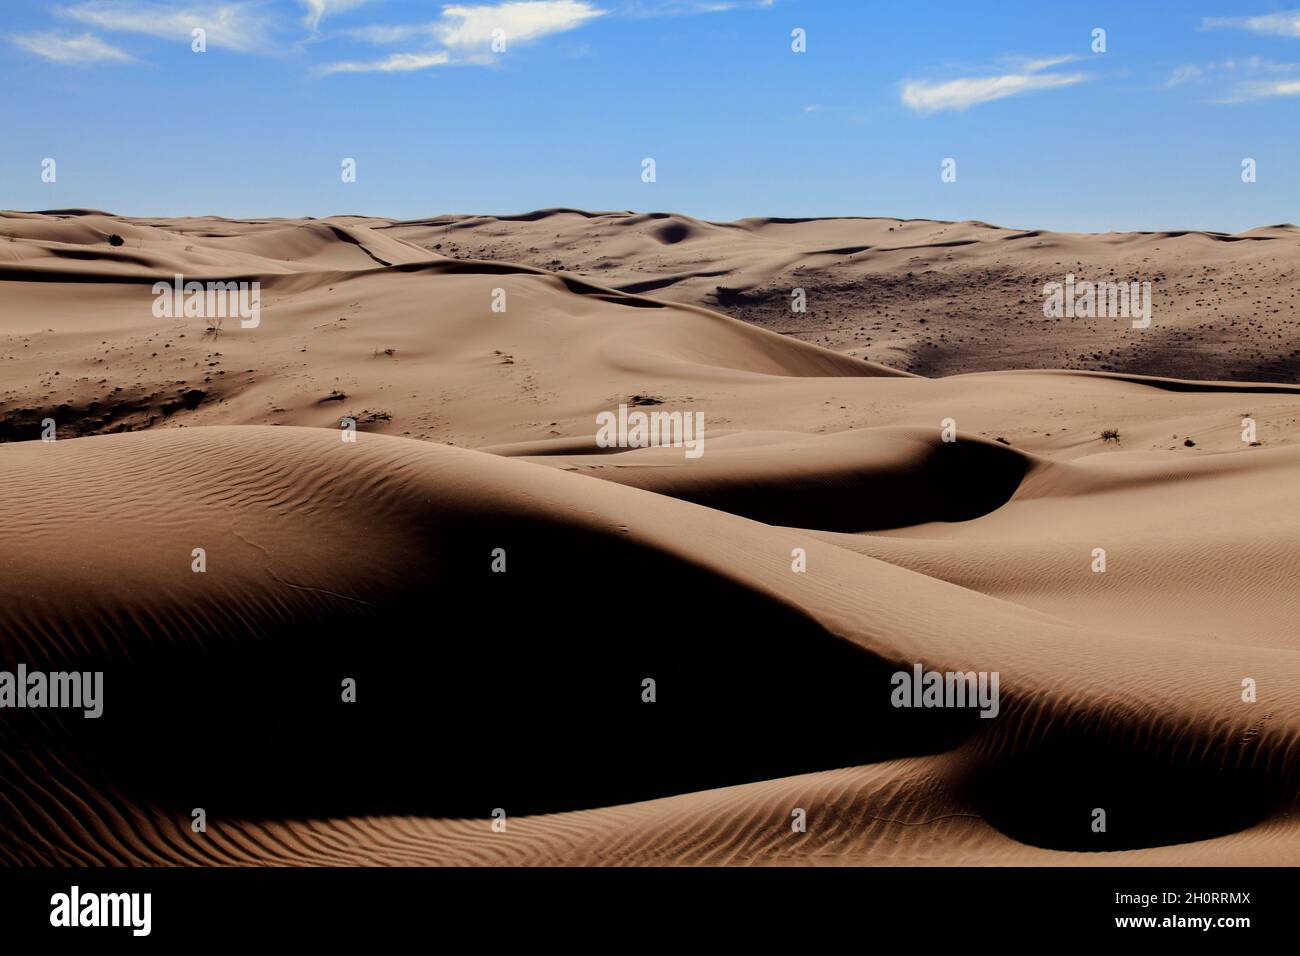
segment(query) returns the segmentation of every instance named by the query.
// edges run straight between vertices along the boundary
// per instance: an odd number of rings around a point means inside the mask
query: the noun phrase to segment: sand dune
[[[1022,368],[925,378],[889,367],[890,349],[828,348],[711,310],[705,286],[760,290],[801,269],[859,299],[912,288],[917,255],[950,278],[1011,263],[1025,277],[1062,258],[1129,264],[1145,256],[1242,275],[1286,309],[1292,287],[1269,271],[1297,239],[1291,226],[1222,235],[1053,236],[964,224],[860,220],[703,222],[678,216],[548,211],[514,218],[448,217],[407,224],[355,216],[323,220],[120,219],[94,211],[0,217],[0,484],[0,668],[103,670],[103,717],[38,708],[0,711],[0,862],[11,864],[1295,865],[1299,860],[1300,648],[1292,627],[1300,602],[1300,389],[1276,377],[1238,384],[1223,359],[1250,336],[1198,351],[1205,374],[1143,378],[1151,363],[1073,371]],[[260,282],[260,324],[154,316],[151,287],[176,275]],[[893,706],[892,676],[915,668],[999,674],[998,712]],[[598,445],[598,416],[618,408],[703,416],[705,453]],[[543,257],[580,246],[585,270],[549,268]],[[1050,335],[1024,347],[1038,359],[1056,354]]]
[[[382,223],[379,228],[422,246],[461,256],[509,259],[582,275],[628,291],[649,292],[668,300],[705,305],[762,326],[928,376],[1019,368],[1094,369],[1192,378],[1296,383],[1300,372],[1300,276],[1294,268],[1300,229],[1285,223],[1234,235],[1192,231],[1080,234],[996,227],[982,222],[945,222],[889,218],[759,219],[713,224],[678,215],[550,210],[522,217],[451,216],[411,223]],[[1112,318],[1044,319],[1041,288],[1069,273],[1091,281],[1151,281],[1153,288],[1153,326],[1140,331]],[[791,294],[798,287],[806,294],[806,313],[791,312]]]

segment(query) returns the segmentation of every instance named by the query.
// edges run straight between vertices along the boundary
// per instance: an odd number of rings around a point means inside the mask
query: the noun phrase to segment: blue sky
[[[444,3],[419,0],[32,0],[0,11],[0,109],[6,134],[0,146],[0,208],[94,207],[125,215],[321,216],[348,213],[414,218],[448,212],[511,213],[552,206],[673,211],[716,220],[755,216],[872,215],[982,220],[1015,227],[1081,230],[1202,228],[1233,231],[1300,218],[1300,11],[1262,0],[1115,2],[888,2],[872,0],[568,0]],[[342,159],[356,159],[357,181],[342,182]],[[191,50],[194,27],[206,29],[207,52]],[[56,159],[57,181],[41,182],[41,163]],[[656,161],[656,182],[642,182],[642,159]],[[956,181],[940,181],[945,158],[956,160]],[[1241,182],[1245,157],[1256,162],[1256,182]],[[792,51],[794,29],[806,31],[806,53]],[[1094,52],[1093,29],[1105,29],[1105,52]]]

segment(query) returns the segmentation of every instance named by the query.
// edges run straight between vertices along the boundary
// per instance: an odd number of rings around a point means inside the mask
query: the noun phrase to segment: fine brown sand
[[[1294,865],[1300,861],[1300,586],[1300,386],[1295,386],[1296,228],[1282,225],[1242,234],[1050,235],[961,223],[848,220],[701,222],[684,217],[561,211],[403,223],[354,216],[320,220],[124,219],[90,211],[0,214],[0,666],[105,671],[103,718],[46,710],[0,711],[0,862],[8,864],[773,864]],[[1123,320],[1044,321],[1041,283],[1090,269],[1158,279],[1153,328],[1132,331]],[[153,316],[151,285],[174,276],[261,282],[261,325]],[[891,707],[891,674],[920,664],[929,670],[999,672],[1000,713]],[[704,414],[707,450],[598,448],[595,416],[619,407]],[[809,314],[792,318],[786,303],[799,275],[808,276]],[[998,309],[960,294],[996,272]],[[340,702],[342,679],[357,680],[357,702]],[[783,327],[819,318],[834,334]],[[356,442],[340,440],[343,417],[359,423]],[[206,550],[207,572],[191,571],[192,548]],[[44,419],[56,420],[58,441],[39,441]],[[1256,422],[1256,444],[1242,441],[1242,418]]]
[[[1196,231],[1089,234],[1001,228],[984,223],[868,218],[801,220],[756,219],[714,224],[678,215],[557,210],[515,217],[447,216],[415,223],[376,222],[385,231],[452,256],[509,260],[574,274],[623,290],[716,309],[776,331],[927,376],[1018,368],[1083,369],[1252,382],[1300,382],[1300,268],[1300,228],[1285,223],[1234,235]],[[1151,329],[1135,330],[1105,318],[1047,319],[1041,312],[1043,283],[1062,280],[1066,272],[1094,281],[1152,281],[1158,320]],[[805,291],[807,312],[793,314],[789,303],[795,287]]]

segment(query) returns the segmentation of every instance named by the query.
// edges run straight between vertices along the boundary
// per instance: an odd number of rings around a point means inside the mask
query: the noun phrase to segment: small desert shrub
[[[1120,439],[1119,429],[1111,428],[1102,431],[1101,438],[1104,442],[1112,442],[1119,443]]]

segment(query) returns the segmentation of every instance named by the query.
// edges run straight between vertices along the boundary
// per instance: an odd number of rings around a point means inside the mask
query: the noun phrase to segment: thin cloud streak
[[[1225,29],[1237,29],[1264,35],[1300,38],[1300,10],[1291,10],[1276,13],[1242,17],[1206,17],[1202,19],[1201,30]]]
[[[1069,56],[1028,60],[1019,71],[992,76],[961,78],[942,82],[908,81],[903,84],[901,98],[902,104],[921,115],[945,110],[962,111],[975,105],[1037,91],[1071,86],[1086,81],[1088,76],[1082,73],[1045,73],[1040,71],[1075,59]]]
[[[134,58],[127,52],[111,45],[91,33],[85,33],[78,36],[63,36],[47,32],[22,35],[12,35],[8,37],[11,42],[51,62],[74,65],[89,65],[99,63],[122,63],[133,62]]]
[[[304,24],[313,35],[317,34],[321,22],[325,17],[355,9],[369,0],[301,0],[302,5],[306,8],[307,13],[304,19]]]
[[[395,53],[381,60],[361,62],[340,62],[329,64],[319,68],[318,72],[323,75],[342,73],[388,72],[410,72],[450,64],[450,56],[444,50],[426,54],[406,53]]]

